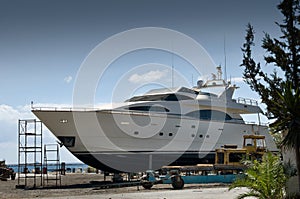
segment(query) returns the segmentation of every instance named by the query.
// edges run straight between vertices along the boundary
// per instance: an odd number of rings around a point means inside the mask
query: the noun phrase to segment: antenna
[[[173,44],[171,44],[172,54],[172,63],[171,78],[172,78],[171,83],[171,88],[175,87],[174,86],[174,55],[173,48]]]
[[[172,89],[174,86],[174,67],[173,58],[174,60],[173,55],[173,51],[172,54],[172,75],[171,73],[172,77]]]
[[[192,88],[194,84],[193,83],[194,79],[193,81],[193,73],[192,76]]]
[[[226,56],[226,37],[224,33],[224,63],[225,61],[224,66],[224,75],[225,77],[224,78],[227,84],[227,65],[226,61],[227,63]]]

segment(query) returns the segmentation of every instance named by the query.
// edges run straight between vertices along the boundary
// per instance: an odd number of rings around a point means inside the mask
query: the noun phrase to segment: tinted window
[[[216,120],[221,121],[226,120],[230,120],[232,119],[229,115],[224,112],[215,110],[200,110],[198,111],[194,111],[186,114],[186,116],[197,118],[200,118],[202,120]]]
[[[168,94],[163,94],[161,95],[154,95],[138,96],[134,97],[126,101],[132,102],[137,101],[175,101],[186,100],[190,100],[194,98],[192,98],[184,95]]]
[[[129,107],[128,110],[142,111],[146,111],[161,112],[168,112],[170,111],[166,108],[159,106],[137,106],[133,107]]]

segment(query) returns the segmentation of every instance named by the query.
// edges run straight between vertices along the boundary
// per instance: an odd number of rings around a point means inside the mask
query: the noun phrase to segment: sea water
[[[88,165],[81,163],[65,163],[65,168],[67,172],[83,172],[87,170],[88,166]],[[8,167],[13,169],[16,172],[22,172],[24,171],[24,167],[20,167],[20,171],[18,171],[18,165],[16,164],[10,164],[12,165],[7,165]],[[54,164],[49,165],[48,163],[47,167],[47,171],[53,171],[57,170],[58,166]],[[27,168],[30,173],[35,170],[34,166],[32,165],[28,165]],[[44,165],[43,166],[44,168]]]

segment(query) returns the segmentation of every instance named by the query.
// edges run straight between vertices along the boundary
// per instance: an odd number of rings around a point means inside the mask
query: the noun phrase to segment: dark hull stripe
[[[105,161],[101,161],[101,159],[109,158],[113,159],[113,160],[115,164],[122,164],[124,160],[125,161],[131,162],[129,161],[135,162],[138,164],[140,163],[137,160],[141,160],[140,164],[145,164],[146,167],[148,163],[146,159],[145,158],[145,154],[141,154],[141,158],[140,159],[138,158],[138,154],[134,154],[133,156],[121,154],[104,154],[101,152],[97,153],[83,152],[73,152],[74,155],[79,159],[86,164],[103,171],[112,172],[128,172],[125,170],[112,168],[110,165],[105,164]],[[195,152],[191,153],[187,152],[182,155],[176,160],[170,163],[169,165],[179,166],[188,165],[194,165],[203,163],[208,164],[213,164],[215,160],[215,156],[214,153],[207,153],[203,156],[200,159],[199,154],[199,152],[195,153]],[[166,156],[171,155],[177,155],[175,154],[154,154],[153,161],[155,166],[155,161],[159,164],[159,160],[166,158]],[[120,158],[116,156],[121,155],[127,156],[126,157]],[[144,170],[139,171],[143,172],[150,168],[145,167]],[[168,166],[166,165],[159,165],[161,166]],[[157,169],[159,168],[154,168]]]

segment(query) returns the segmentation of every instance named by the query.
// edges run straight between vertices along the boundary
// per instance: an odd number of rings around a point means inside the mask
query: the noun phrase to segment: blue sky
[[[264,31],[274,36],[281,35],[274,21],[281,22],[282,18],[277,8],[278,0],[267,1],[255,0],[251,1],[245,0],[196,0],[192,1],[166,0],[162,1],[130,0],[123,1],[95,0],[84,1],[62,0],[43,1],[35,0],[20,1],[12,0],[0,0],[0,132],[0,160],[5,159],[11,163],[17,162],[17,120],[34,117],[30,112],[30,102],[48,105],[72,105],[72,97],[75,79],[81,64],[89,53],[101,42],[113,35],[130,29],[144,27],[162,27],[182,32],[195,40],[203,46],[217,65],[224,65],[224,37],[226,42],[227,68],[227,75],[237,79],[235,83],[242,88],[237,91],[236,96],[242,96],[252,98],[259,98],[240,79],[242,75],[242,70],[239,66],[242,59],[241,47],[244,41],[246,23],[251,22],[256,32],[256,39],[257,45],[254,54],[257,60],[261,60],[265,52],[259,47]],[[176,56],[172,58],[169,52],[138,52],[133,56],[129,55],[116,61],[99,84],[99,90],[94,100],[98,103],[110,102],[111,98],[102,93],[112,91],[112,87],[122,74],[132,66],[145,63],[154,62],[170,66],[172,62],[178,73],[183,74],[191,84],[193,70],[186,70],[185,61]],[[164,79],[170,77],[168,71],[151,68],[147,71],[140,71],[136,74],[131,74],[128,78],[138,83],[140,79],[150,75]],[[68,152],[63,151],[62,159],[66,161],[77,161]],[[56,139],[47,131],[45,140],[52,142]],[[121,100],[127,98],[129,94],[120,92]],[[199,75],[193,75],[194,84]]]

